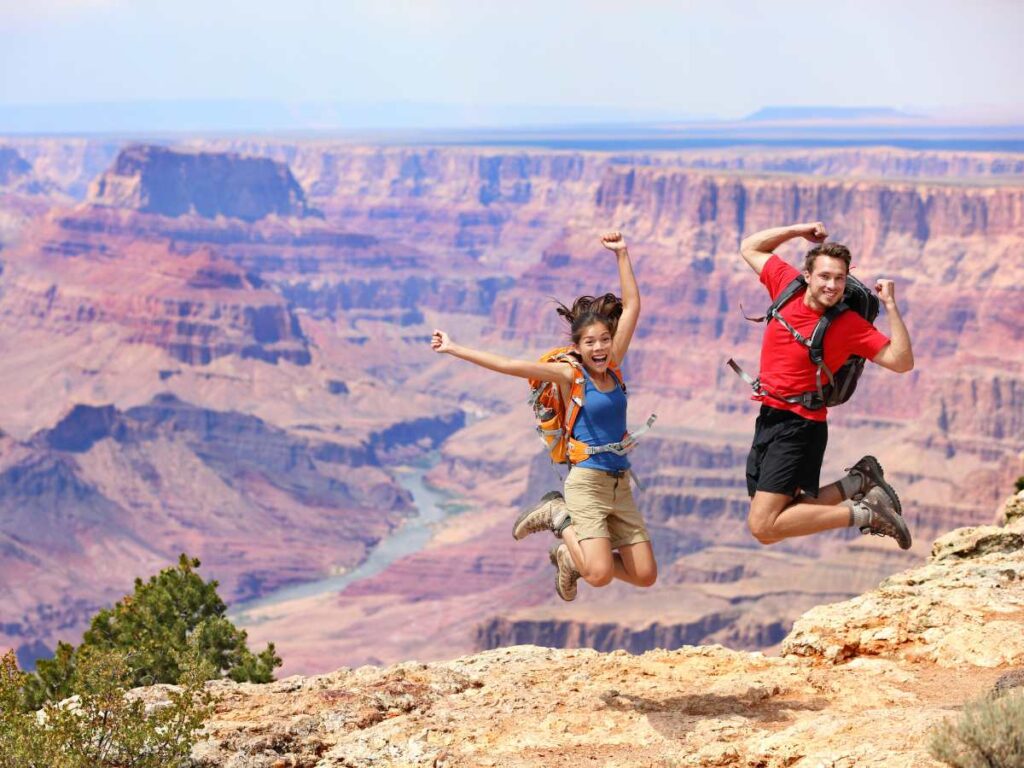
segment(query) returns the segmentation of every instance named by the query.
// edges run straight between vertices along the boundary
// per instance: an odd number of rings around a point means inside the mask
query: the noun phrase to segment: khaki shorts
[[[578,539],[609,538],[612,549],[651,540],[634,501],[629,476],[617,478],[600,471],[573,466],[564,484],[564,496]]]

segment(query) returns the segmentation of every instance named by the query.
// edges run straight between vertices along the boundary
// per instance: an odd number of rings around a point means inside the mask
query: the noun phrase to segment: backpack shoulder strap
[[[766,317],[771,318],[777,312],[797,294],[808,285],[803,275],[797,275],[791,282],[787,284],[767,310]]]
[[[628,394],[628,392],[621,368],[618,364],[610,363],[608,369],[614,379],[624,394]]]
[[[777,316],[778,311],[803,288],[806,287],[806,281],[801,274],[788,283],[778,295],[762,316],[758,317],[747,316],[744,311],[743,317],[749,321],[756,322],[763,322]],[[743,310],[741,303],[741,311]]]
[[[573,369],[573,379],[569,392],[569,399],[566,405],[564,424],[564,433],[567,440],[571,438],[575,423],[585,402],[585,389],[586,375],[585,370],[574,354],[566,353],[558,357],[559,361],[570,363]]]
[[[824,358],[823,343],[826,332],[836,318],[850,308],[843,301],[839,303],[827,309],[817,323],[808,343],[808,351],[812,362],[818,366],[824,366]]]

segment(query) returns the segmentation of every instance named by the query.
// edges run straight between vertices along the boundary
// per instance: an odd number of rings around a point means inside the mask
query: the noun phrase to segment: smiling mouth
[[[592,358],[593,362],[596,364],[607,362],[607,353],[602,355],[593,355]]]

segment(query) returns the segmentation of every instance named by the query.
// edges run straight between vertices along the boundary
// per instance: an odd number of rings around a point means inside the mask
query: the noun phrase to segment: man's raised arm
[[[875,289],[890,318],[890,341],[871,361],[896,373],[905,373],[911,371],[914,367],[914,358],[909,334],[896,304],[894,282],[891,280],[881,279],[876,283]]]
[[[747,237],[741,242],[740,249],[741,255],[751,268],[759,275],[767,261],[778,246],[795,237],[802,237],[814,243],[823,243],[827,237],[827,231],[820,221],[767,229],[755,233]]]

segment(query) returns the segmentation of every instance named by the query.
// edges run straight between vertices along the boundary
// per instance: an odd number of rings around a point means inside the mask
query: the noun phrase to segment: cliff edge
[[[342,669],[326,675],[288,678],[269,685],[210,683],[222,700],[193,756],[198,765],[238,768],[404,766],[742,766],[750,768],[878,767],[895,768],[938,766],[927,754],[927,732],[970,699],[987,692],[1009,668],[1024,666],[1024,493],[1005,504],[1002,524],[955,530],[936,541],[927,564],[887,578],[877,589],[847,602],[815,608],[798,621],[778,658],[708,646],[652,651],[642,655],[520,646],[499,649],[440,663]],[[162,686],[144,692],[154,704],[167,694]]]

